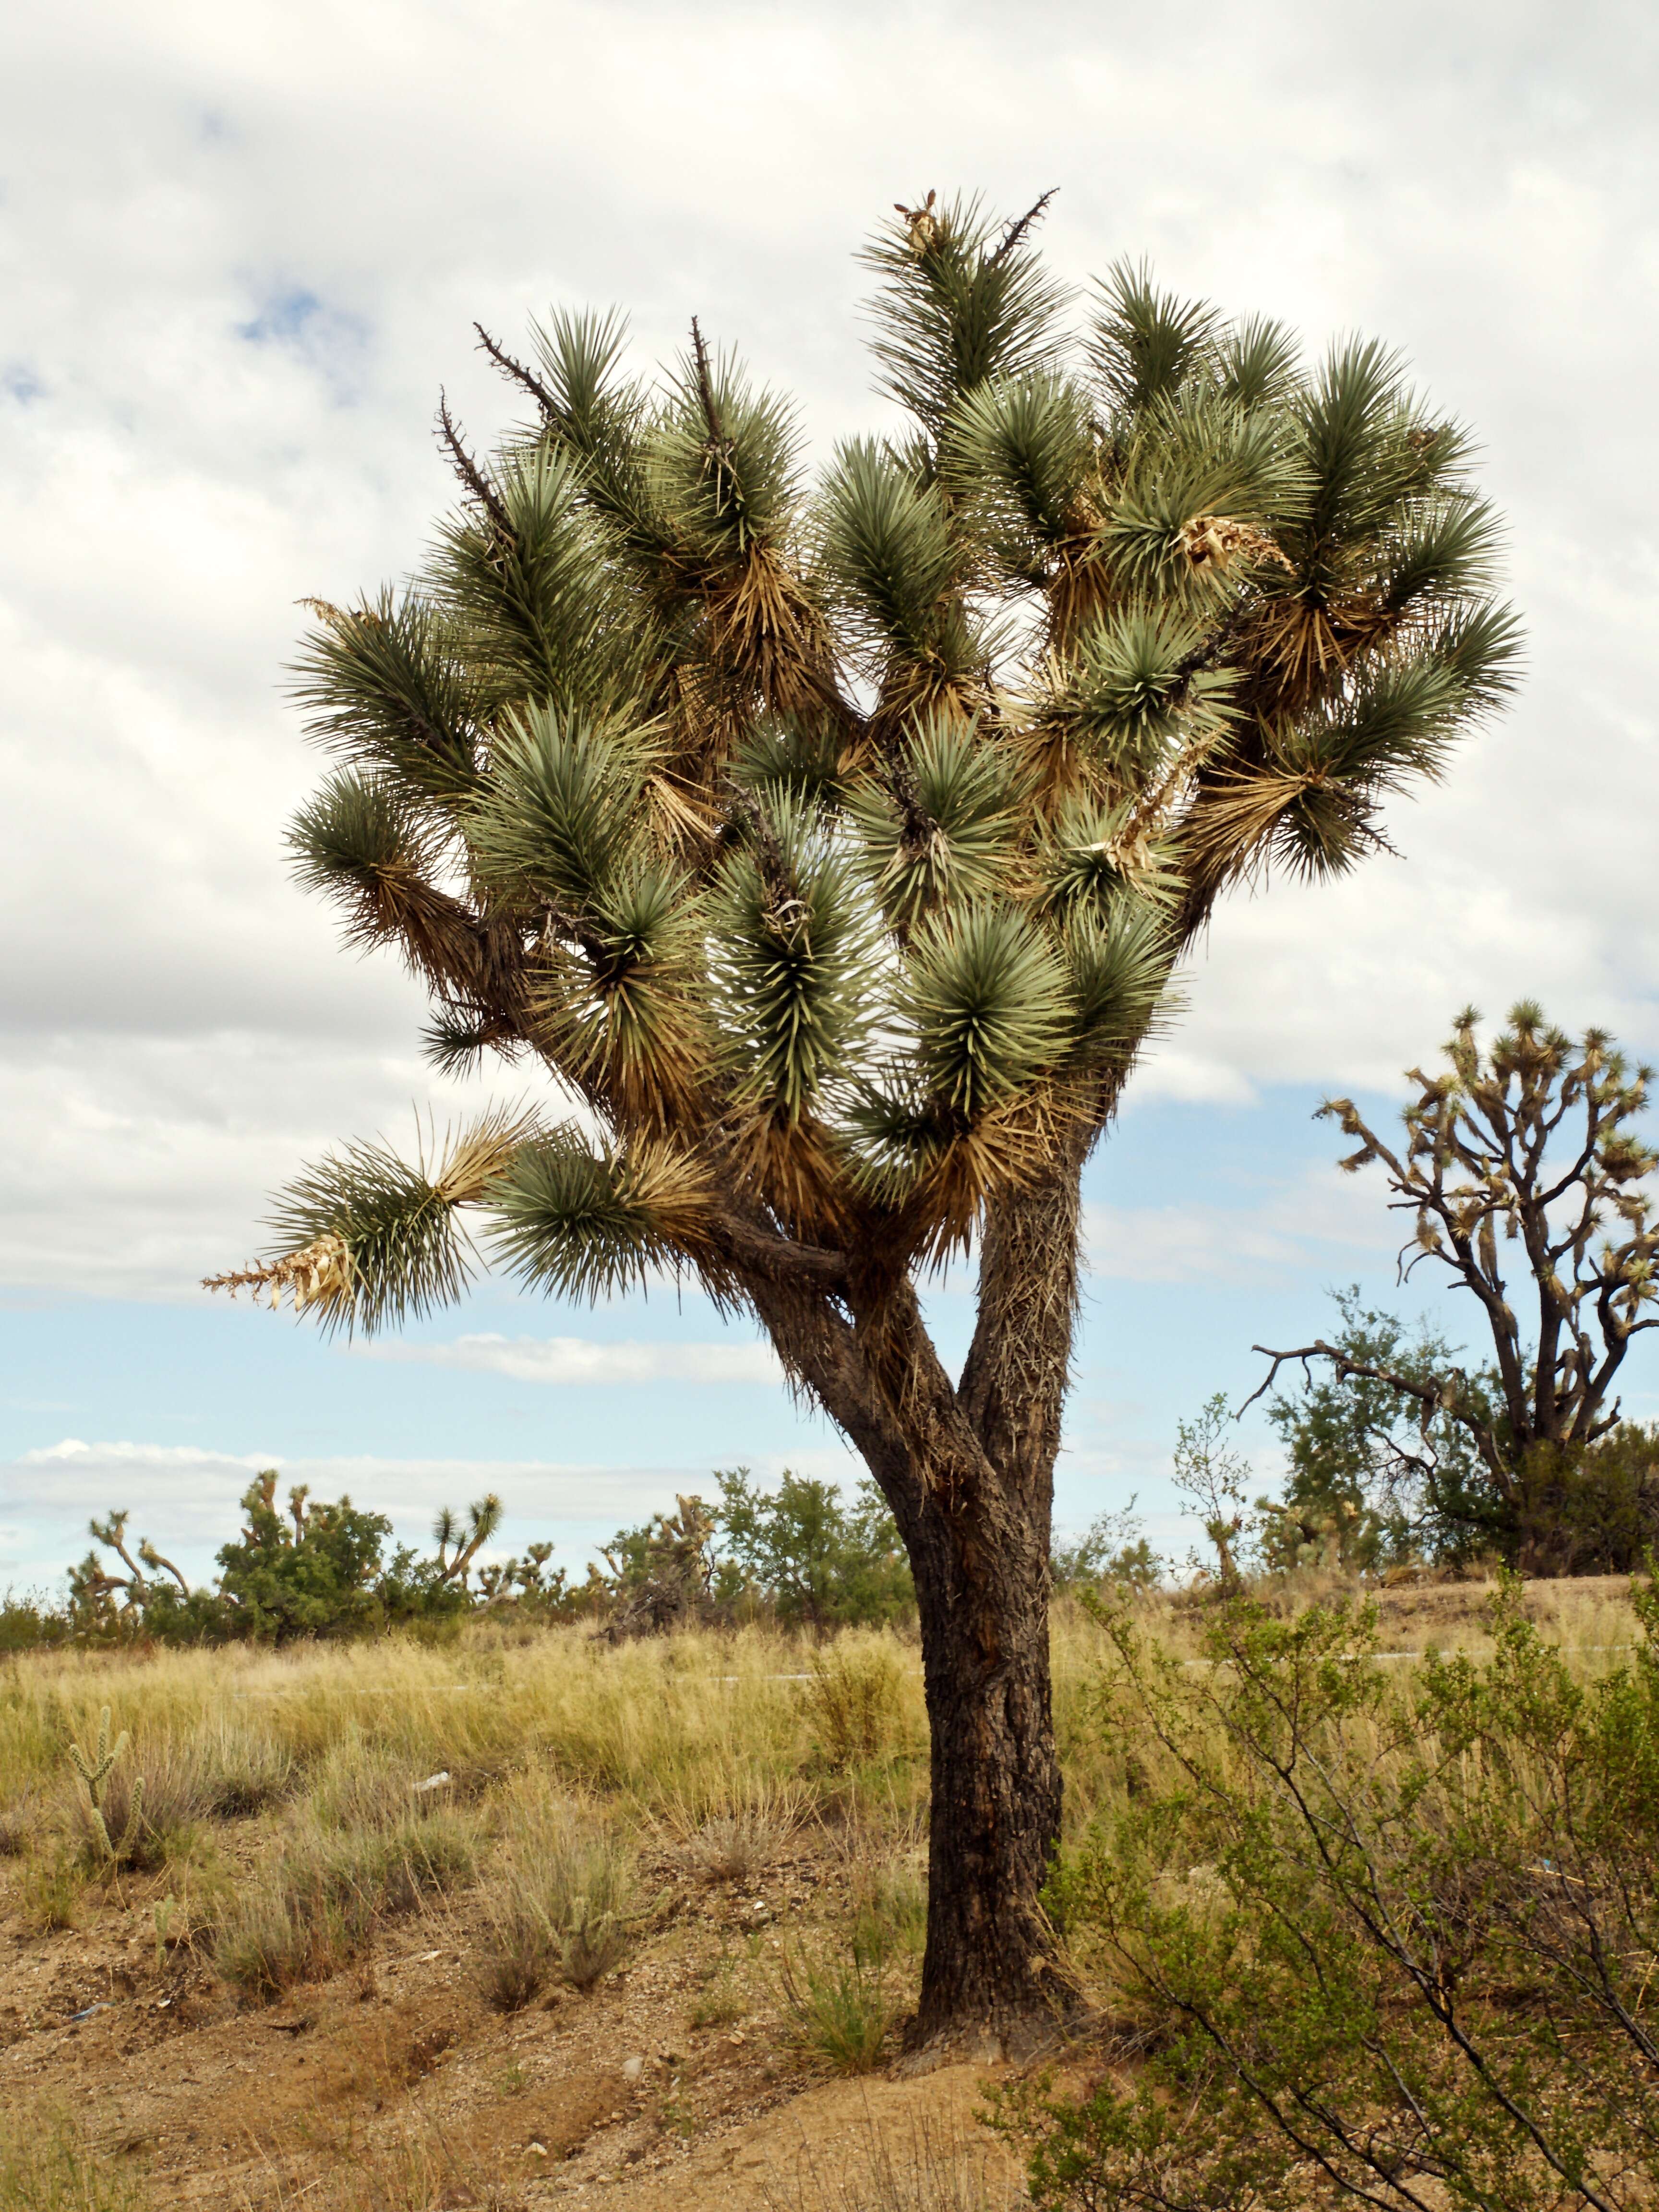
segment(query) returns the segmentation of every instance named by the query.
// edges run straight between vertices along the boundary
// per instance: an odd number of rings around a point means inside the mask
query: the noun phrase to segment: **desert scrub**
[[[330,1832],[313,1820],[301,1822],[284,1837],[223,1920],[214,1950],[219,1973],[249,1997],[267,2002],[297,1984],[329,1978],[351,1962],[386,1917],[410,1911],[428,1899],[459,1888],[471,1878],[478,1862],[477,1824],[459,1813],[441,1811],[424,1816],[406,1814],[397,1824],[370,1830]]]
[[[920,1672],[913,1657],[890,1636],[848,1635],[811,1651],[806,1682],[799,1686],[799,1701],[817,1758],[832,1771],[863,1766],[916,1747],[908,1724],[911,1675]]]
[[[1050,1892],[1077,1968],[1093,1983],[1123,2059],[1088,2098],[1035,2096],[1022,2118],[1034,2138],[1033,2196],[1040,2206],[1138,2208],[1246,2200],[1266,2207],[1322,2201],[1334,2189],[1389,2212],[1418,2212],[1425,2198],[1449,2208],[1650,2205],[1659,2176],[1659,2101],[1647,2008],[1659,1955],[1659,1589],[1637,1593],[1644,1643],[1627,1661],[1590,1674],[1543,1640],[1513,1580],[1488,1602],[1485,1657],[1430,1656],[1405,1668],[1379,1655],[1375,1608],[1323,1606],[1286,1621],[1247,1595],[1213,1611],[1198,1664],[1176,1662],[1126,1617],[1104,1616],[1114,1656],[1097,1687],[1097,1723],[1123,1767],[1117,1800],[1066,1856]]]
[[[641,1913],[635,1856],[610,1822],[591,1806],[553,1797],[532,1783],[521,1788],[511,1808],[501,1863],[483,1899],[483,1982],[486,1998],[500,2012],[519,2010],[556,1978],[586,1991],[619,1965],[629,1948]]]

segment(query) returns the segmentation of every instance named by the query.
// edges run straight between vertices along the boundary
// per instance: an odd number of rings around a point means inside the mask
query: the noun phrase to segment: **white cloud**
[[[1085,1243],[1091,1271],[1103,1279],[1152,1283],[1266,1283],[1304,1273],[1310,1268],[1363,1269],[1392,1259],[1401,1243],[1395,1223],[1375,1191],[1328,1167],[1320,1167],[1279,1187],[1254,1207],[1185,1202],[1154,1206],[1086,1205],[1084,1219]]]
[[[427,434],[440,381],[481,437],[503,417],[503,396],[471,352],[474,315],[510,334],[550,301],[629,304],[645,362],[678,345],[691,314],[799,395],[816,446],[876,422],[849,249],[896,197],[961,180],[1012,208],[1059,184],[1048,235],[1056,267],[1079,281],[1122,252],[1149,254],[1169,283],[1291,319],[1313,342],[1359,326],[1403,345],[1433,395],[1477,429],[1486,481],[1513,520],[1514,588],[1533,634],[1529,687],[1512,714],[1393,824],[1403,853],[1341,886],[1232,899],[1194,963],[1191,1015],[1139,1080],[1137,1097],[1244,1101],[1264,1082],[1391,1083],[1471,994],[1492,1011],[1532,989],[1571,1024],[1605,1018],[1648,1048],[1659,1042],[1650,840],[1659,798],[1650,642],[1659,564],[1650,510],[1659,428],[1646,400],[1658,323],[1651,12],[1631,0],[1397,7],[1381,36],[1370,9],[1274,0],[1236,20],[1044,0],[1015,41],[1005,10],[963,0],[942,44],[936,9],[818,0],[769,11],[730,0],[563,0],[539,11],[162,0],[134,10],[68,0],[8,14],[0,61],[7,337],[0,356],[0,658],[5,668],[0,932],[17,949],[0,984],[0,1280],[173,1297],[250,1248],[268,1189],[322,1145],[452,1097],[415,1058],[416,996],[391,964],[352,962],[283,874],[281,822],[317,772],[278,694],[303,592],[345,596],[410,567],[447,490]]]
[[[627,1383],[662,1381],[711,1385],[757,1382],[776,1385],[781,1373],[770,1347],[762,1344],[625,1341],[608,1343],[572,1337],[542,1339],[483,1333],[464,1335],[449,1343],[430,1344],[394,1340],[357,1346],[362,1356],[431,1364],[451,1368],[501,1375],[518,1381],[562,1385]]]

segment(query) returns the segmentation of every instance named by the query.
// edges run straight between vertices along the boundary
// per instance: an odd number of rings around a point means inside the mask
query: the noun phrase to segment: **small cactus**
[[[131,1740],[125,1729],[112,1746],[110,1741],[111,1710],[106,1705],[100,1713],[95,1756],[89,1758],[73,1740],[68,1745],[68,1756],[85,1790],[90,1826],[106,1864],[113,1867],[131,1850],[140,1834],[144,1790],[143,1776],[135,1778],[128,1815],[118,1842],[111,1838],[103,1814],[106,1780]]]

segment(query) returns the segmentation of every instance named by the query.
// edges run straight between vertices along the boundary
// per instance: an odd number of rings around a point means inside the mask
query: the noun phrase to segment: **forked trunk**
[[[930,1894],[922,1987],[912,2044],[943,2045],[963,2032],[1020,2045],[1050,2021],[1067,1999],[1039,1897],[1060,1834],[1061,1782],[1053,1729],[1048,1638],[1048,1573],[1053,1474],[1068,1371],[1076,1288],[1081,1144],[1044,1179],[988,1208],[981,1250],[979,1324],[959,1384],[945,1372],[908,1280],[840,1307],[810,1289],[754,1278],[750,1293],[780,1352],[859,1450],[893,1511],[915,1579],[931,1741]]]

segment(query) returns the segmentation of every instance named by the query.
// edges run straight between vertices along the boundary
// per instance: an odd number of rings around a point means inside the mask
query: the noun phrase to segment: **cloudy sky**
[[[264,1193],[329,1142],[456,1106],[415,1053],[417,1006],[395,969],[348,957],[283,873],[281,825],[317,771],[281,690],[303,593],[343,598],[408,568],[449,489],[430,441],[439,384],[480,439],[503,421],[503,397],[472,351],[474,318],[510,336],[552,302],[624,305],[643,365],[677,348],[691,317],[799,398],[817,447],[882,422],[861,344],[854,247],[893,200],[964,185],[1013,210],[1056,186],[1047,247],[1069,278],[1145,253],[1172,286],[1291,319],[1314,347],[1356,329],[1401,346],[1433,398],[1478,431],[1531,640],[1524,694],[1437,792],[1394,819],[1401,854],[1340,888],[1234,900],[1194,968],[1187,1021],[1145,1071],[1091,1182],[1093,1275],[1060,1504],[1073,1523],[1134,1493],[1162,1516],[1174,1424],[1212,1390],[1249,1387],[1253,1340],[1317,1327],[1331,1283],[1392,1279],[1380,1194],[1334,1176],[1331,1134],[1308,1117],[1325,1090],[1363,1090],[1386,1112],[1403,1064],[1433,1050],[1455,1006],[1536,994],[1570,1027],[1598,1020],[1655,1053],[1656,592],[1656,14],[1650,6],[1288,0],[1209,11],[1028,0],[1023,8],[711,0],[198,5],[20,0],[0,32],[0,1585],[49,1581],[108,1505],[204,1565],[251,1470],[270,1463],[422,1525],[436,1503],[502,1490],[513,1540],[547,1533],[571,1553],[725,1464],[845,1471],[836,1437],[787,1404],[764,1350],[688,1298],[585,1312],[484,1289],[465,1309],[369,1354],[202,1297],[196,1279],[254,1249]],[[943,1335],[962,1340],[968,1304],[958,1284],[937,1301]],[[1659,1373],[1633,1375],[1631,1409],[1659,1413]]]

